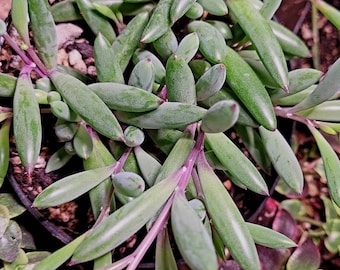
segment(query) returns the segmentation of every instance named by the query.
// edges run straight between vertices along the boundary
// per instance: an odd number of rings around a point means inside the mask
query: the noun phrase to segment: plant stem
[[[137,268],[140,262],[158,234],[165,225],[169,217],[170,211],[173,201],[175,193],[173,193],[164,206],[156,221],[154,223],[152,227],[138,247],[134,252],[133,254],[135,254],[134,259],[131,264],[127,267],[127,270],[133,270]]]
[[[309,224],[319,227],[323,227],[324,223],[320,221],[318,221],[308,217],[302,216],[303,217],[298,217],[297,220],[301,222],[311,223]]]
[[[312,51],[313,59],[313,64],[314,68],[320,70],[320,61],[319,48],[320,42],[318,24],[318,11],[314,4],[312,2],[312,23],[313,41]]]

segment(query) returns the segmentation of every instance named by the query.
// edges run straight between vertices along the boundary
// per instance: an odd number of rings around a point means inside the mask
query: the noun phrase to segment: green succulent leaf
[[[62,204],[70,201],[76,198],[85,193],[96,186],[108,177],[114,172],[115,167],[113,164],[108,166],[104,167],[81,172],[63,178],[49,186],[40,193],[35,199],[33,203],[34,206],[40,208],[45,208]]]
[[[41,59],[48,69],[53,69],[57,67],[57,40],[55,24],[47,2],[44,0],[29,0],[28,5],[30,21],[30,26],[33,33],[33,37],[35,45],[38,50],[38,53]]]
[[[217,259],[212,241],[202,222],[190,205],[183,193],[177,191],[171,209],[171,221],[172,229],[177,246],[186,263],[193,269],[209,269],[213,270],[218,268]]]
[[[290,146],[281,133],[277,129],[274,131],[270,131],[261,126],[260,125],[259,130],[261,135],[262,141],[269,157],[275,169],[280,176],[292,189],[294,191],[301,194],[303,189],[304,181],[304,177],[299,163],[295,155]]]
[[[247,226],[256,244],[272,248],[286,248],[295,247],[297,246],[295,242],[284,235],[280,233],[266,227],[260,225],[249,223],[247,223]]]
[[[197,167],[199,177],[205,199],[204,199],[208,213],[225,246],[226,246],[233,257],[240,265],[244,269],[260,269],[260,264],[253,239],[246,224],[237,207],[234,203],[228,192],[223,185],[220,180],[215,174],[205,159],[203,152],[198,156]]]
[[[336,203],[336,205],[340,206],[340,195],[339,193],[340,189],[338,180],[340,176],[340,163],[339,159],[337,155],[329,144],[319,131],[310,125],[309,128],[316,141],[318,147],[322,158],[327,180],[327,185],[328,185],[332,200]]]
[[[149,189],[135,199],[117,210],[102,222],[91,232],[80,246],[76,250],[72,258],[72,263],[77,263],[91,260],[100,256],[113,249],[123,242],[136,232],[152,217],[153,217],[171,195],[178,183],[178,178],[182,172],[177,172],[177,173]]]

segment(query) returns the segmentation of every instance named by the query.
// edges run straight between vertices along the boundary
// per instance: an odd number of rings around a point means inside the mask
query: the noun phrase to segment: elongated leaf
[[[219,160],[228,171],[228,175],[230,175],[232,179],[234,178],[245,186],[249,189],[257,193],[262,194],[268,194],[268,188],[264,180],[258,171],[255,167],[245,155],[241,152],[239,148],[235,146],[231,140],[223,133],[218,133],[214,134],[210,133],[206,135],[206,140],[209,145]]]
[[[339,114],[340,110],[339,104],[340,106],[340,100],[332,100],[330,101],[326,101],[309,109],[300,111],[295,114],[297,114],[305,117],[311,119],[325,121],[340,122],[340,118]]]
[[[0,129],[0,187],[1,187],[7,174],[9,163],[9,159],[10,151],[9,146],[10,148],[9,139],[9,135],[11,123],[11,119],[5,121],[2,125]]]
[[[198,158],[197,164],[197,168],[205,200],[206,207],[214,225],[222,240],[235,260],[239,263],[242,268],[251,270],[260,269],[260,265],[254,242],[246,224],[237,207],[230,196],[228,192],[213,171],[206,161],[202,152],[201,152]]]
[[[190,205],[183,193],[176,193],[171,210],[171,224],[175,240],[181,254],[186,262],[192,269],[203,270],[207,270],[209,269],[214,270],[218,268],[217,260],[213,244],[211,239],[202,222]]]
[[[120,140],[124,141],[123,136],[123,132],[116,118],[102,100],[95,94],[84,84],[80,81],[72,76],[57,71],[50,73],[50,77],[58,91],[63,97],[71,108],[85,120],[90,125],[100,133],[114,140]]]
[[[247,226],[256,244],[272,248],[288,248],[297,246],[295,242],[284,235],[280,233],[266,227],[260,225],[249,223],[247,223]]]
[[[93,150],[91,154],[87,160],[83,160],[83,165],[85,170],[89,170],[102,167],[107,166],[116,162],[110,151],[108,150],[99,137],[93,130],[90,134],[92,138],[93,144]],[[99,215],[109,192],[112,187],[111,177],[109,177],[92,189],[91,189],[89,193],[91,204],[91,208],[96,219]],[[110,205],[112,210],[116,209],[115,208],[115,202],[113,198],[111,205]]]
[[[91,154],[93,150],[93,143],[92,139],[87,130],[86,126],[82,125],[80,125],[73,139],[73,145],[74,149],[78,156],[84,159],[87,159]]]
[[[121,69],[118,61],[117,56],[112,49],[111,45],[107,39],[100,33],[99,33],[94,43],[94,54],[96,69],[99,82],[109,82],[124,83],[123,73]]]
[[[179,44],[175,54],[180,56],[187,62],[188,62],[193,58],[197,51],[199,47],[199,39],[197,33],[194,32],[187,35],[183,38]]]
[[[3,73],[0,73],[0,96],[3,97],[12,97],[14,93],[17,79],[13,76],[8,75]]]
[[[123,122],[140,128],[151,129],[169,129],[182,127],[198,121],[202,118],[206,110],[200,107],[193,105],[176,102],[164,102],[155,110],[143,114],[141,113],[122,112],[120,111],[116,112],[116,115],[119,120]]]
[[[63,178],[49,186],[40,193],[36,198],[33,203],[34,207],[43,208],[59,205],[63,203],[68,202],[72,200],[85,193],[100,183],[108,177],[114,172],[115,167],[113,164],[108,166],[104,167],[86,171],[74,174]]]
[[[282,88],[288,90],[288,72],[286,63],[283,52],[268,23],[256,9],[251,5],[249,0],[227,0],[227,6],[242,28],[244,32],[248,35],[256,49],[263,63],[274,79]]]
[[[327,180],[327,184],[329,188],[330,193],[333,200],[339,207],[340,205],[340,184],[339,180],[340,176],[340,163],[339,159],[337,155],[329,144],[326,140],[321,134],[318,130],[310,126],[309,128],[313,135],[315,139],[319,149],[323,162]]]
[[[294,113],[295,112],[308,109],[320,104],[330,99],[340,88],[340,79],[338,75],[340,71],[340,59],[338,59],[330,68],[326,75],[314,91],[301,102],[292,108],[291,108],[290,112]]]
[[[34,94],[33,87],[27,73],[19,76],[13,100],[13,123],[14,135],[16,139],[16,147],[22,163],[25,167],[30,175],[32,172],[40,152],[42,137],[42,130],[40,112],[39,106],[36,98]]]
[[[112,43],[116,36],[115,32],[114,32],[113,28],[107,18],[103,16],[96,10],[92,7],[92,2],[89,0],[77,0],[76,2],[81,14],[86,22],[89,26],[94,34],[97,35],[101,32],[105,38],[110,42]]]
[[[339,31],[340,29],[340,11],[333,6],[324,1],[320,0],[311,0],[311,1],[316,8],[335,26]]]
[[[72,157],[73,156],[66,151],[64,146],[63,146],[58,150],[50,157],[46,166],[45,171],[47,173],[57,170],[63,167]]]
[[[153,185],[159,173],[160,169],[162,166],[159,162],[159,161],[155,159],[152,155],[148,153],[140,147],[135,147],[134,150],[135,155],[140,169],[143,176],[143,177],[149,186]]]
[[[37,270],[52,270],[56,269],[60,266],[70,258],[74,252],[74,251],[80,244],[84,239],[86,235],[87,234],[82,234],[82,235],[78,237],[68,244],[59,249],[44,259],[37,265],[36,265],[34,269]]]
[[[28,11],[28,2],[25,0],[14,0],[12,1],[11,12],[11,16],[13,24],[21,37],[26,44],[27,45],[31,44],[30,43],[28,27],[29,20]]]
[[[30,26],[33,33],[33,37],[35,45],[38,50],[39,55],[41,59],[48,69],[52,69],[57,67],[57,39],[55,26],[53,18],[51,13],[48,7],[48,2],[44,0],[28,0],[29,8],[30,22]]]
[[[183,58],[175,54],[168,59],[166,66],[166,76],[167,96],[169,101],[174,102],[180,102],[188,104],[196,104],[196,93],[194,77],[191,70],[189,66]]]
[[[117,210],[97,226],[88,236],[75,252],[72,258],[73,263],[88,261],[98,257],[113,249],[123,242],[136,232],[153,216],[154,216],[170,196],[177,185],[179,176],[183,173],[178,170],[175,174],[158,184],[149,189],[140,196]]]
[[[130,85],[144,90],[151,93],[153,88],[155,78],[155,74],[154,67],[150,58],[146,58],[138,62],[133,69],[130,75],[128,83]]]
[[[159,107],[159,106],[163,101],[155,95],[144,90],[136,87],[122,84],[114,83],[96,83],[89,85],[89,88],[105,102],[109,108],[122,111],[135,112],[145,112],[153,110]]]
[[[290,146],[283,136],[278,130],[270,131],[260,126],[259,130],[262,138],[262,141],[269,157],[275,169],[280,176],[292,189],[294,191],[301,194],[303,189],[304,179],[302,171],[299,163],[295,155]]]
[[[172,249],[170,243],[168,232],[166,228],[164,228],[164,229],[160,231],[157,237],[156,245],[155,264],[155,269],[170,270],[177,270],[177,266]]]
[[[112,48],[117,59],[119,63],[121,70],[124,72],[139,43],[143,31],[147,22],[148,22],[149,16],[147,12],[142,12],[137,15],[131,20],[123,31],[112,44]]]
[[[173,54],[175,53],[178,47],[178,43],[177,38],[175,34],[172,30],[171,27],[166,33],[159,38],[153,42],[153,46],[162,59],[166,60],[167,59]]]

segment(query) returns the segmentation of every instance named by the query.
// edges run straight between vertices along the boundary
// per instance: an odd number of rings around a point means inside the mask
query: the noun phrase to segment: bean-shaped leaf
[[[260,225],[249,223],[247,223],[247,226],[256,244],[272,248],[286,248],[295,247],[297,246],[295,242],[283,234],[280,233],[266,227]]]
[[[56,135],[61,142],[64,142],[72,140],[78,128],[78,127],[76,123],[72,123],[61,120],[58,120],[55,126],[55,131]]]
[[[155,95],[144,90],[136,87],[122,84],[114,83],[97,83],[87,86],[106,103],[109,108],[122,111],[135,112],[145,112],[153,110],[159,107],[159,106],[163,101]]]
[[[117,111],[116,115],[119,120],[130,125],[133,125],[140,128],[149,129],[166,129],[179,128],[201,120],[206,110],[200,107],[193,105],[176,102],[165,102],[156,109],[150,112],[144,113],[137,113]]]
[[[254,72],[250,67],[234,50],[227,46],[226,45],[227,54],[223,62],[227,70],[226,80],[231,88],[255,119],[261,124],[268,129],[273,130],[277,127],[276,118],[269,95],[262,83]]]
[[[232,91],[231,89],[226,88],[222,88],[221,90],[217,92],[212,96],[203,101],[200,102],[200,106],[201,105],[208,108],[212,106],[216,103],[223,100],[232,100],[236,102],[239,106],[240,112],[239,111],[239,116],[237,122],[239,124],[252,127],[258,127],[259,125],[250,114],[248,111],[239,99]]]
[[[289,89],[288,72],[285,58],[281,48],[268,23],[256,9],[252,6],[248,0],[227,0],[227,5],[230,11],[242,28],[243,30],[252,41],[263,63],[280,87],[287,90]]]
[[[26,45],[30,44],[29,32],[28,27],[29,22],[28,9],[28,2],[25,0],[14,0],[12,1],[11,10],[11,16],[13,24],[20,36],[22,38]]]
[[[304,177],[299,163],[295,155],[290,146],[283,136],[278,130],[270,131],[261,126],[260,125],[259,129],[264,146],[271,161],[275,169],[282,179],[291,187],[294,192],[301,194],[303,190],[304,181]]]
[[[138,62],[135,66],[131,72],[128,82],[129,85],[142,89],[148,92],[152,92],[153,87],[155,79],[155,73],[151,58],[147,58]]]
[[[178,182],[178,178],[182,175],[182,171],[178,171],[173,175],[160,183],[147,190],[140,196],[117,210],[97,226],[77,249],[72,258],[72,262],[75,263],[92,260],[108,252],[116,247],[127,239],[141,228],[150,218],[154,216],[170,196],[176,187]]]
[[[217,157],[224,167],[228,169],[228,174],[232,179],[234,178],[245,186],[249,189],[257,193],[266,195],[268,192],[268,188],[264,180],[261,175],[256,168],[244,154],[240,150],[225,134],[221,133],[207,133],[206,136],[206,140],[209,145]]]
[[[178,270],[175,258],[170,243],[168,232],[166,228],[164,228],[158,233],[156,242],[155,261],[155,269],[165,269]]]
[[[197,19],[201,17],[203,15],[204,11],[203,7],[199,3],[195,2],[189,9],[185,14],[185,16],[191,19]]]
[[[222,88],[226,78],[226,69],[224,65],[222,64],[216,64],[206,71],[199,79],[196,83],[196,88],[197,100],[200,101],[205,99],[211,96],[221,89]]]
[[[223,132],[227,130],[233,126],[236,122],[238,118],[239,114],[239,107],[237,103],[229,100],[224,100],[226,101],[221,101],[216,103],[210,107],[202,119],[201,128],[204,132],[209,133],[216,133]]]
[[[16,81],[17,81],[16,77],[12,76],[2,73],[0,73],[0,96],[3,97],[12,97],[14,93],[16,85]]]
[[[62,120],[70,122],[76,122],[80,120],[77,114],[63,101],[58,100],[56,101],[50,102],[50,105],[51,111],[53,114],[53,115]]]
[[[308,109],[320,104],[328,100],[335,94],[339,91],[340,87],[340,79],[338,75],[340,71],[340,59],[338,59],[330,68],[321,82],[319,83],[317,87],[311,94],[298,104],[291,108],[290,112],[294,113],[295,112]]]
[[[196,1],[197,0],[174,0],[172,4],[171,3],[170,14],[170,19],[173,25],[173,23],[174,23],[184,15],[191,7]]]
[[[18,79],[13,100],[13,129],[16,140],[16,147],[22,163],[25,167],[29,174],[32,173],[40,152],[42,137],[42,129],[40,111],[38,103],[34,93],[33,87],[30,78],[27,74],[21,74]]]
[[[98,79],[101,82],[109,82],[124,83],[124,79],[123,74],[121,69],[116,55],[112,49],[111,45],[107,39],[100,33],[99,33],[94,43],[94,56],[96,68]]]
[[[64,146],[63,146],[57,150],[49,159],[45,169],[46,174],[47,173],[57,170],[61,168],[68,163],[68,162],[72,157],[73,155],[70,154],[66,151]]]
[[[340,205],[340,189],[338,180],[340,176],[340,163],[339,159],[337,155],[329,144],[326,140],[321,134],[318,130],[310,126],[309,128],[313,135],[315,139],[320,152],[322,158],[327,180],[327,184],[331,195],[331,197],[338,207]]]
[[[171,55],[174,54],[178,47],[178,43],[176,35],[174,33],[171,28],[168,31],[159,38],[153,42],[153,46],[159,55],[165,60]]]
[[[145,188],[145,183],[141,176],[137,174],[130,172],[122,172],[115,174],[112,178],[112,183],[116,191],[123,195],[130,197],[137,197],[141,195],[144,192]]]
[[[52,69],[57,67],[57,43],[56,30],[54,22],[53,17],[48,7],[48,3],[43,0],[28,0],[30,21],[30,26],[33,33],[33,37],[35,45],[38,50],[38,53],[41,59],[48,69]]]
[[[97,11],[93,8],[92,3],[90,0],[77,0],[77,5],[80,11],[80,13],[94,34],[97,35],[101,33],[111,44],[116,37],[116,35],[113,28],[107,18],[103,16]]]
[[[114,140],[120,140],[124,141],[123,136],[123,132],[117,120],[110,110],[100,98],[87,87],[87,86],[77,79],[67,74],[57,71],[50,73],[50,77],[58,91],[66,101],[68,105],[90,125],[100,133]]]
[[[159,83],[164,83],[165,77],[165,69],[162,63],[154,54],[149,51],[140,49],[136,49],[135,53],[134,51],[133,62],[136,64],[140,61],[144,59],[149,58],[151,61],[153,65],[155,74],[155,81]]]
[[[183,38],[179,44],[177,49],[175,53],[180,56],[188,63],[195,55],[199,47],[199,42],[198,35],[194,32],[189,34],[188,34]]]
[[[71,242],[56,251],[44,259],[35,266],[34,269],[39,270],[49,270],[56,269],[59,267],[71,257],[75,250],[85,238],[86,234],[82,234],[82,235],[78,237]]]
[[[196,104],[196,97],[195,80],[190,68],[186,62],[183,58],[175,54],[168,59],[166,66],[166,76],[167,96],[169,101],[174,102],[180,102],[188,104]]]
[[[9,148],[9,134],[11,123],[11,119],[7,119],[2,125],[0,129],[0,187],[1,187],[7,174],[9,162],[9,153],[10,155]]]
[[[112,45],[112,48],[118,61],[122,71],[124,72],[138,45],[143,31],[148,21],[149,17],[148,12],[142,12],[137,15],[129,22],[125,28],[115,40]]]
[[[211,63],[216,64],[222,62],[225,58],[227,54],[226,48],[226,44],[224,38],[220,32],[213,26],[208,23],[201,21],[192,21],[188,26],[188,30],[191,32],[196,32],[199,38],[199,49],[206,59],[207,58]]]
[[[33,203],[34,207],[43,208],[59,205],[63,203],[68,202],[76,198],[85,193],[100,183],[108,177],[114,172],[115,167],[113,164],[108,166],[104,167],[81,172],[65,177],[61,179],[49,186],[40,193],[36,198]]]
[[[73,139],[73,146],[75,151],[77,155],[83,159],[87,159],[91,154],[93,150],[93,143],[92,139],[87,130],[86,126],[82,124],[81,123]]]
[[[207,20],[205,21],[212,25],[221,33],[224,38],[224,39],[229,40],[227,39],[232,39],[233,35],[231,30],[228,24],[222,21],[216,20]]]
[[[225,1],[221,0],[197,0],[198,3],[201,4],[204,9],[205,10],[212,15],[221,16],[223,16],[227,14],[228,13],[228,9],[225,3]]]
[[[157,5],[152,14],[149,21],[145,27],[145,28],[142,35],[141,42],[145,43],[149,43],[154,41],[159,38],[164,34],[167,32],[171,25],[170,16],[170,10],[172,2],[172,0],[160,0]]]
[[[243,218],[228,192],[223,185],[220,180],[215,174],[205,159],[203,152],[198,155],[197,166],[198,173],[204,196],[204,199],[206,207],[214,225],[225,246],[226,246],[233,257],[240,265],[244,269],[261,269],[254,242],[247,226]]]
[[[214,270],[218,268],[217,260],[214,247],[211,238],[200,219],[192,208],[182,192],[177,192],[174,199],[171,209],[171,223],[172,229],[177,246],[186,263],[193,269],[204,270],[210,269]]]
[[[138,128],[133,126],[128,126],[124,131],[125,138],[126,140],[125,144],[130,147],[135,147],[140,145],[144,142],[145,136],[143,131]]]

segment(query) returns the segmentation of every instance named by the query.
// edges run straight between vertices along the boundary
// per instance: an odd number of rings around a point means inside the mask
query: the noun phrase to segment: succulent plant
[[[282,1],[218,0],[167,0],[151,1],[145,0],[113,1],[67,0],[50,5],[44,0],[12,0],[12,22],[23,41],[18,46],[7,32],[5,23],[0,21],[0,33],[4,39],[21,58],[24,64],[18,77],[0,74],[0,96],[10,99],[12,106],[1,106],[0,151],[0,184],[8,171],[10,126],[12,122],[16,148],[27,173],[31,176],[41,150],[43,127],[41,113],[51,113],[56,117],[55,132],[63,146],[50,157],[46,169],[47,173],[60,169],[75,156],[83,160],[83,170],[59,180],[42,191],[33,202],[33,207],[46,208],[68,202],[88,192],[96,222],[91,229],[37,263],[34,269],[56,269],[67,261],[72,265],[94,260],[94,269],[136,269],[149,248],[156,241],[155,269],[177,269],[175,257],[170,244],[173,240],[185,262],[193,269],[218,269],[219,263],[226,260],[226,251],[244,269],[261,269],[256,244],[272,248],[287,248],[297,246],[293,240],[274,230],[246,222],[222,181],[217,171],[222,171],[237,186],[265,196],[271,195],[264,177],[270,166],[294,192],[301,193],[304,185],[304,177],[299,163],[290,145],[277,127],[277,122],[284,118],[304,124],[314,137],[323,159],[330,195],[335,204],[340,206],[340,161],[323,134],[338,134],[340,127],[338,91],[340,83],[340,60],[336,61],[325,75],[316,69],[306,68],[288,71],[287,59],[309,56],[309,50],[299,37],[271,19]],[[96,77],[90,78],[57,64],[56,24],[82,19],[92,31]],[[133,235],[146,226],[147,230],[141,242],[132,253],[117,261],[112,256],[111,252]],[[320,1],[312,1],[338,27],[340,19],[339,12]],[[242,141],[253,159],[248,158],[229,136],[232,129]],[[39,79],[31,77],[33,71]],[[124,152],[118,156],[118,148]]]

